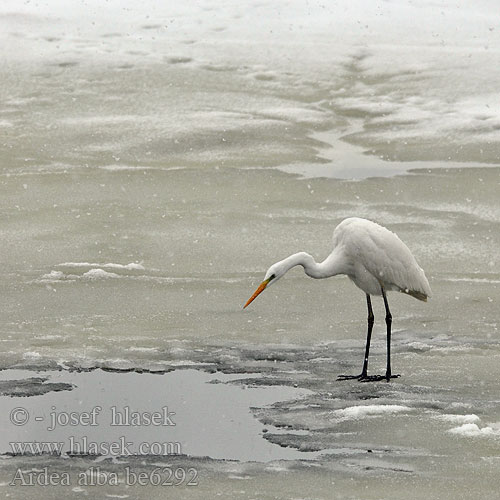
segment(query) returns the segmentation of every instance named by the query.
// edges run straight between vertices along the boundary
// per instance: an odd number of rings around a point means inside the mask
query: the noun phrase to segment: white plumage
[[[431,290],[427,278],[408,248],[395,233],[376,223],[362,218],[349,218],[340,223],[334,231],[333,236],[333,243],[334,251],[338,256],[337,265],[341,262],[345,267],[345,272],[354,283],[366,293],[372,295],[382,295],[382,289],[406,293],[424,301],[431,296]]]
[[[397,235],[381,225],[365,219],[352,217],[344,220],[333,231],[333,251],[322,263],[317,263],[312,256],[304,252],[294,254],[272,265],[268,270],[263,281],[244,306],[244,309],[264,290],[276,282],[289,270],[300,264],[308,276],[319,279],[345,274],[362,290],[366,293],[368,312],[368,331],[364,365],[361,375],[354,377],[363,380],[377,380],[381,377],[367,377],[368,358],[373,319],[370,295],[383,295],[386,312],[387,336],[387,368],[385,377],[388,381],[391,377],[390,358],[390,342],[392,318],[386,296],[386,291],[400,291],[425,302],[432,294],[427,278],[408,248]]]

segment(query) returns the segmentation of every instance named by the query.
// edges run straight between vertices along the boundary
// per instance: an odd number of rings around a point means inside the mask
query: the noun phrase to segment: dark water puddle
[[[117,373],[98,370],[87,372],[49,371],[35,378],[33,372],[24,370],[7,370],[0,373],[0,385],[3,395],[0,399],[0,453],[27,455],[33,453],[54,451],[63,455],[83,453],[112,457],[180,454],[195,457],[264,462],[280,460],[313,459],[317,454],[271,443],[263,437],[266,431],[280,432],[272,426],[263,426],[253,415],[251,408],[261,408],[274,403],[308,396],[311,391],[282,386],[261,387],[227,383],[246,378],[240,374],[214,374],[189,369],[160,374]]]

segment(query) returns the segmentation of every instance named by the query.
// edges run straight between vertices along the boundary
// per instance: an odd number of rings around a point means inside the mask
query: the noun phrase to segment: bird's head
[[[246,303],[243,308],[245,308],[262,292],[267,288],[278,281],[286,272],[288,269],[282,261],[272,265],[267,271],[264,279],[250,298]]]

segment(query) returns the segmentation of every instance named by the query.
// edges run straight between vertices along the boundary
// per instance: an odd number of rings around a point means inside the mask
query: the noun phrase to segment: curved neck
[[[304,269],[305,274],[313,278],[319,279],[326,278],[340,274],[344,274],[342,262],[338,255],[334,252],[321,263],[317,263],[312,256],[305,252],[300,252],[290,256],[282,261],[286,271],[300,264]]]

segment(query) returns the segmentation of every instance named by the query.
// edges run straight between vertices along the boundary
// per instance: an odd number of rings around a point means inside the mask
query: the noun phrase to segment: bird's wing
[[[397,290],[411,295],[421,300],[425,300],[431,293],[430,287],[424,273],[406,245],[400,240],[398,236],[387,229],[375,223],[358,224],[355,231],[350,231],[348,241],[344,241],[344,245],[348,243],[350,252],[355,253],[355,259],[363,265],[368,272],[378,279],[382,286],[387,290]]]

